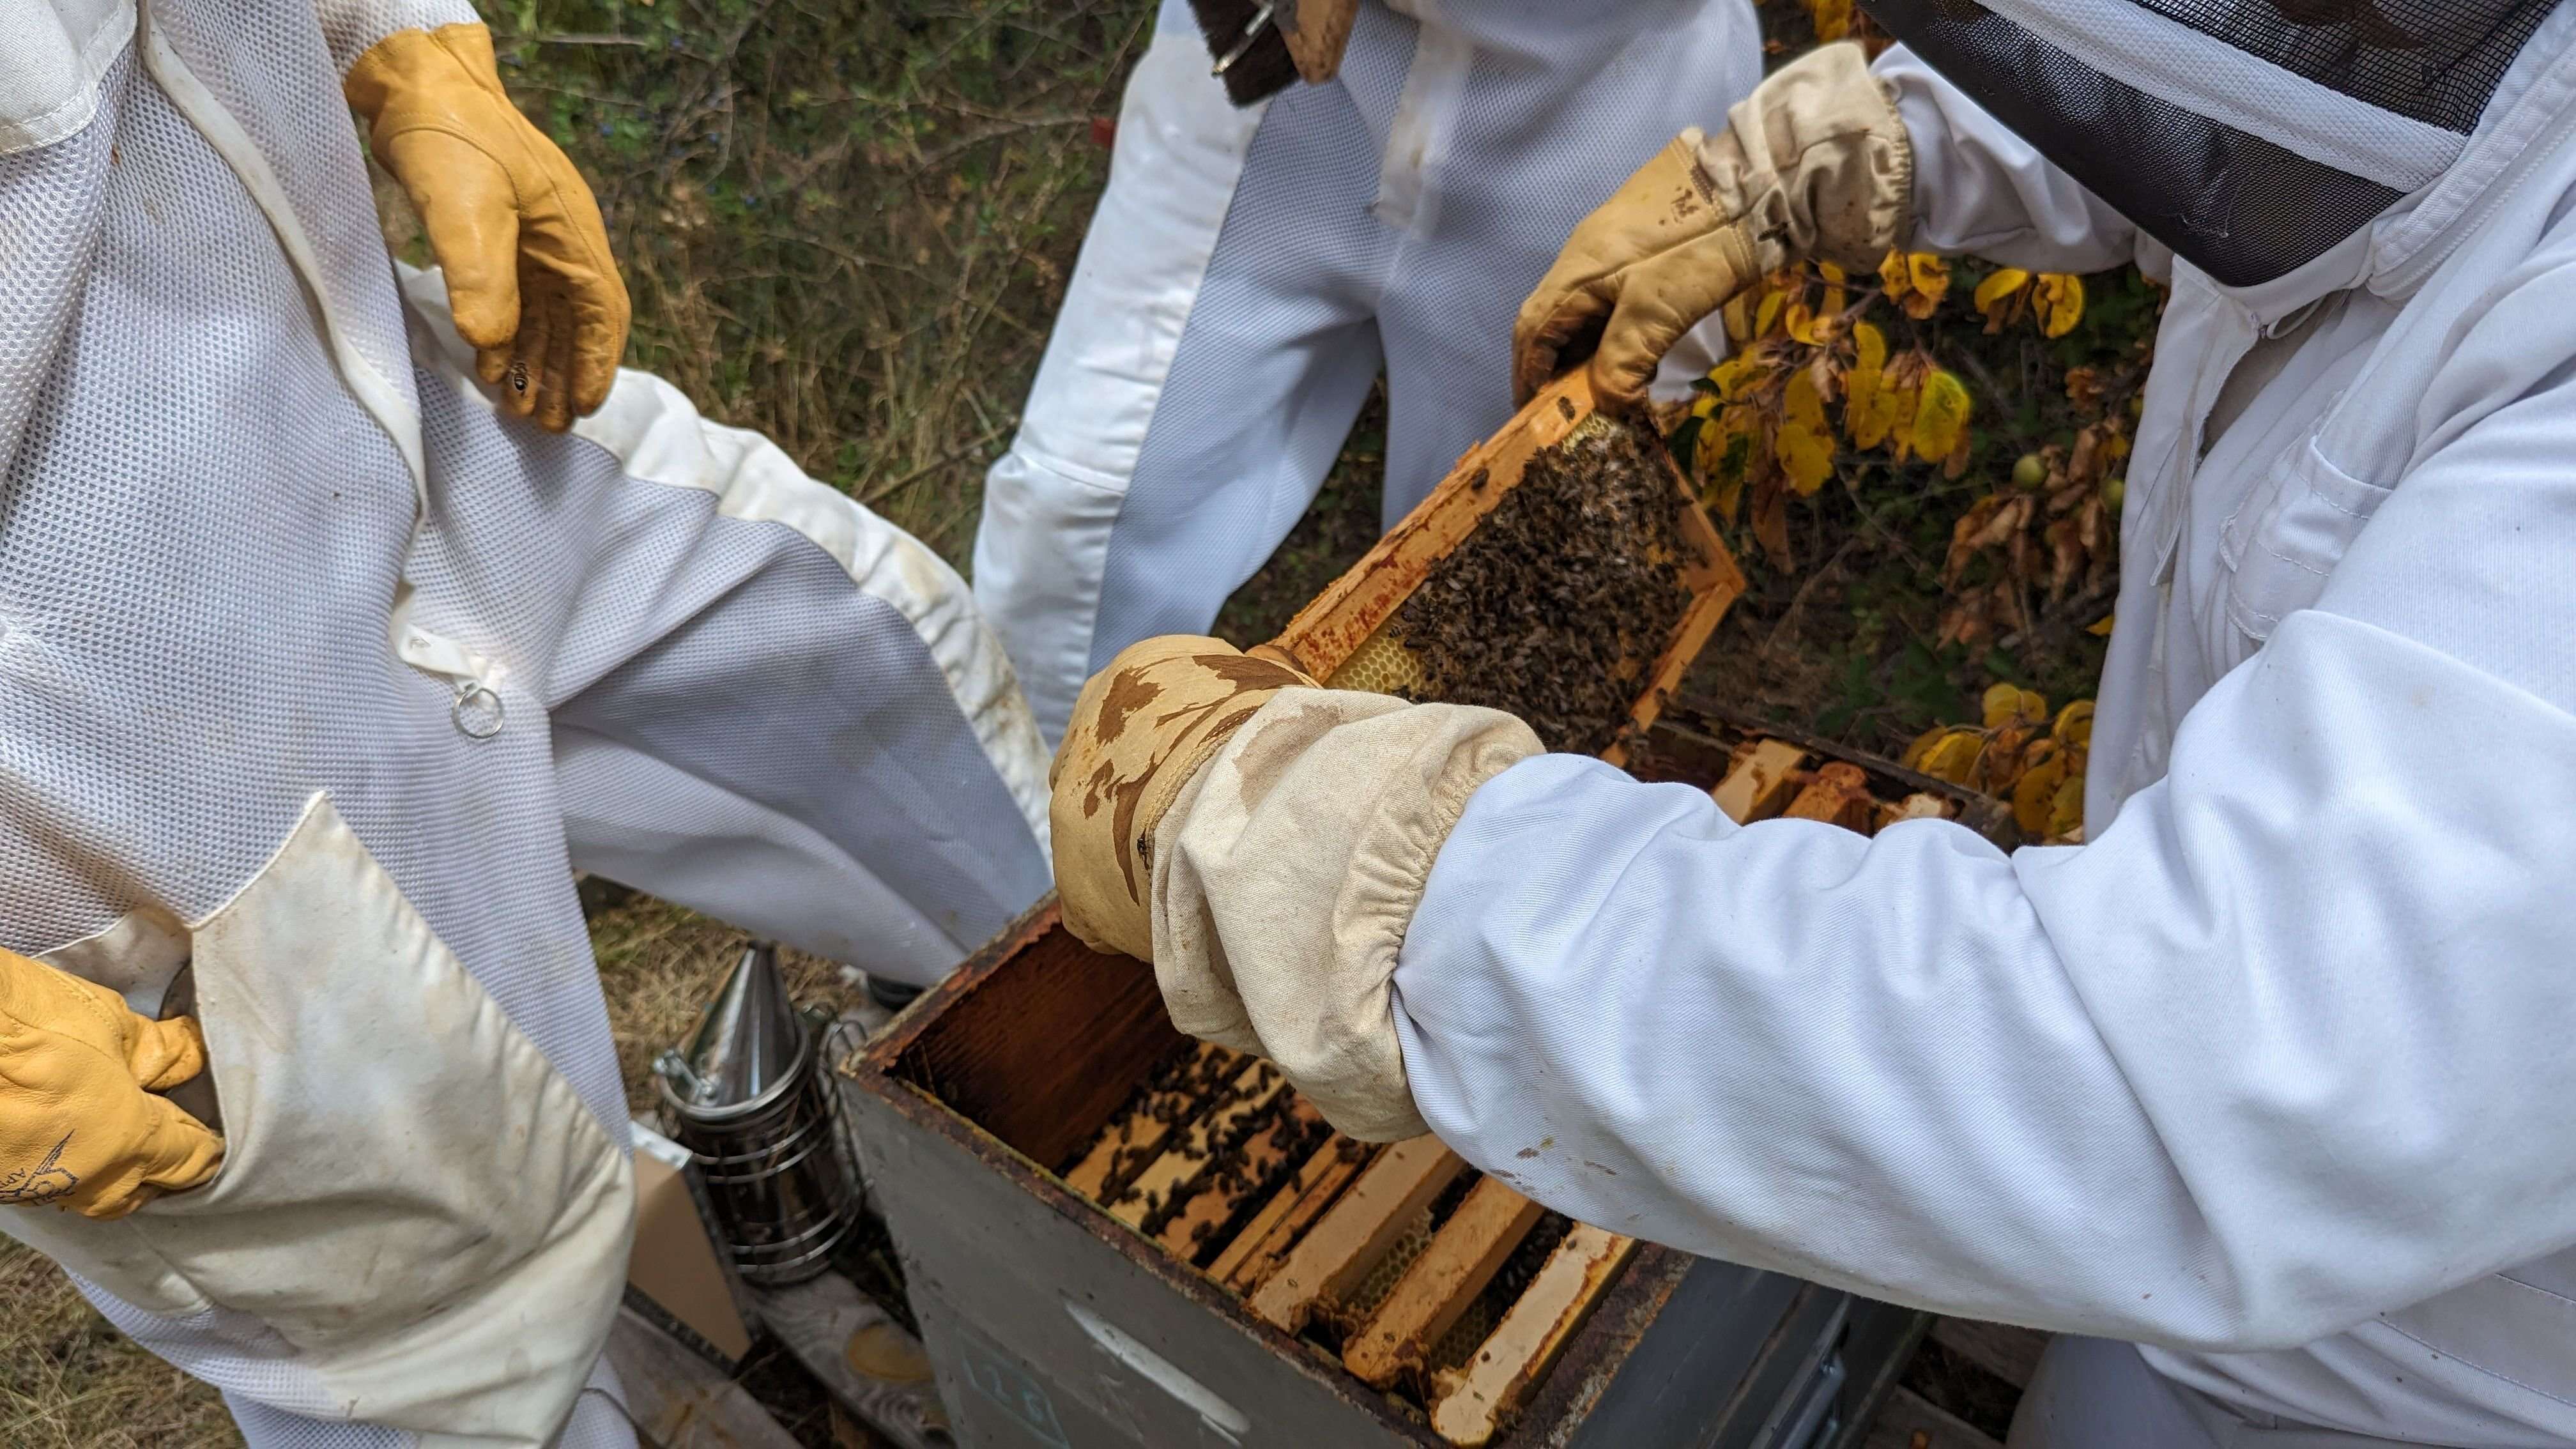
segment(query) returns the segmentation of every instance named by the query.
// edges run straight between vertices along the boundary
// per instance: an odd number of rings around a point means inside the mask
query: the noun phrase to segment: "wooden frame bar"
[[[1870,794],[1866,774],[1858,766],[1837,762],[1823,766],[1783,813],[1784,818],[1812,820],[1837,825],[1866,835],[1874,824],[1878,804]]]
[[[1352,1152],[1353,1142],[1335,1135],[1315,1150],[1293,1179],[1282,1187],[1210,1267],[1208,1274],[1238,1292],[1248,1294],[1257,1289],[1306,1229],[1326,1210],[1371,1158],[1369,1154]]]
[[[1079,1163],[1064,1174],[1068,1187],[1097,1201],[1108,1188],[1121,1158],[1158,1152],[1172,1130],[1167,1117],[1189,1099],[1185,1084],[1218,1058],[1232,1059],[1233,1053],[1212,1043],[1200,1042],[1184,1074],[1183,1085],[1153,1094],[1105,1130]]]
[[[1491,1177],[1479,1180],[1363,1328],[1345,1346],[1344,1366],[1372,1387],[1389,1388],[1405,1370],[1420,1367],[1427,1348],[1451,1328],[1544,1213],[1544,1208]]]
[[[1320,1302],[1338,1300],[1353,1290],[1427,1207],[1467,1166],[1434,1137],[1425,1136],[1387,1147],[1253,1294],[1250,1305],[1255,1316],[1289,1333],[1301,1331]]]
[[[1722,812],[1740,825],[1775,815],[1787,806],[1808,756],[1803,749],[1783,742],[1767,739],[1756,741],[1711,793]]]
[[[1217,1144],[1242,1128],[1243,1124],[1287,1088],[1285,1076],[1266,1060],[1252,1059],[1232,1081],[1226,1099],[1202,1115],[1123,1191],[1116,1202],[1106,1205],[1115,1219],[1134,1228],[1205,1168]]]
[[[1202,1235],[1212,1233],[1233,1217],[1251,1193],[1286,1161],[1293,1143],[1308,1139],[1323,1119],[1311,1105],[1291,1092],[1267,1131],[1260,1132],[1244,1145],[1239,1185],[1230,1185],[1221,1175],[1200,1185],[1157,1238],[1166,1249],[1185,1259],[1195,1259],[1202,1250]]]
[[[1494,1439],[1507,1415],[1547,1373],[1638,1247],[1637,1241],[1591,1225],[1577,1224],[1557,1247],[1465,1369],[1445,1377],[1432,1416],[1435,1432],[1463,1449],[1476,1449]]]

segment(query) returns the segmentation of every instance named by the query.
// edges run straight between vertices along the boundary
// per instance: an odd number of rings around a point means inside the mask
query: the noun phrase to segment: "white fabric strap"
[[[2311,160],[2409,192],[2432,181],[2457,157],[2465,143],[2463,135],[2372,106],[2164,17],[2130,0],[1986,0],[1986,7],[2092,68],[2186,111],[2265,140]]]
[[[146,14],[142,54],[149,72],[178,109],[232,168],[268,220],[290,262],[310,290],[335,363],[354,398],[381,424],[404,458],[422,512],[427,512],[426,470],[420,417],[406,391],[374,366],[357,347],[326,280],[329,276],[269,160],[238,120],[188,67]]]
[[[1408,9],[1419,25],[1415,47],[1381,162],[1379,189],[1372,210],[1384,224],[1418,237],[1428,235],[1436,225],[1439,190],[1430,183],[1451,143],[1476,55],[1470,36],[1446,24],[1435,0],[1413,0]]]
[[[52,144],[82,129],[97,111],[102,78],[124,50],[135,29],[134,0],[55,0],[52,4],[15,0],[0,7],[0,156]]]
[[[363,53],[394,33],[408,29],[433,30],[450,24],[478,24],[481,18],[469,0],[317,0],[315,10],[336,68],[344,74]]]

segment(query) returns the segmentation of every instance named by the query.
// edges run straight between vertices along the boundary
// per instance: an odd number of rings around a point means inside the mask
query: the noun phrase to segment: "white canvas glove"
[[[1150,905],[1155,969],[1168,1011],[1180,1030],[1267,1056],[1340,1132],[1364,1141],[1399,1141],[1429,1131],[1412,1098],[1393,1020],[1390,985],[1400,948],[1438,852],[1478,786],[1542,748],[1526,724],[1500,711],[1347,691],[1290,688],[1271,697],[1182,788],[1154,835]]]
[[[1173,1024],[1200,1038],[1269,1057],[1338,1130],[1361,1140],[1398,1141],[1428,1131],[1409,1091],[1389,989],[1399,950],[1438,851],[1479,785],[1542,748],[1526,724],[1500,711],[1317,688],[1305,674],[1207,637],[1167,636],[1131,645],[1085,686],[1051,773],[1055,867],[1065,926],[1089,946],[1150,958]]]

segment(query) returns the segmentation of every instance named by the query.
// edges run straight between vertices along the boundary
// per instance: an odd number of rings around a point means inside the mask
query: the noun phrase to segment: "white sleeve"
[[[1897,108],[1913,142],[1916,168],[1913,193],[1917,221],[1913,249],[1948,254],[1968,254],[2032,271],[2083,273],[2110,269],[2135,259],[2160,264],[2161,248],[2143,241],[2158,257],[2141,256],[2142,239],[2135,226],[1903,46],[1884,51],[1872,69],[1895,92]]]
[[[343,74],[367,51],[391,34],[410,29],[433,30],[447,25],[482,23],[471,0],[315,0],[317,14],[335,65]]]
[[[2004,853],[1944,821],[1898,825],[1871,840],[1802,821],[1734,827],[1697,790],[1637,784],[1600,765],[1553,755],[1521,763],[1480,788],[1438,856],[1396,969],[1397,1027],[1419,1110],[1463,1154],[1556,1208],[1622,1232],[1946,1312],[2216,1352],[2298,1345],[2576,1242],[2576,802],[2576,381],[2576,260],[2528,269],[2459,338],[2424,400],[2432,439],[2322,593],[2187,714],[2165,779],[2132,798],[2092,845]]]

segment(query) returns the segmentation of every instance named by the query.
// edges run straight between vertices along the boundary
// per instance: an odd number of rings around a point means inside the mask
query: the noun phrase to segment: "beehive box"
[[[906,1013],[849,1071],[871,1183],[905,1258],[911,1297],[963,1443],[1001,1445],[1678,1445],[1811,1449],[1851,1440],[1920,1326],[1919,1316],[1784,1278],[1680,1254],[1566,1220],[1476,1172],[1432,1138],[1377,1149],[1337,1137],[1268,1064],[1184,1039],[1168,1023],[1149,967],[1086,949],[1065,931],[1046,903]],[[1673,692],[1744,581],[1650,428],[1597,413],[1579,376],[1556,383],[1459,467],[1394,531],[1262,649],[1333,685],[1511,707],[1554,748],[1592,751],[1648,777],[1699,784],[1739,821],[1787,813],[1870,832],[1897,818],[1936,813],[1992,829],[2001,813],[1946,785],[1751,726]]]
[[[1826,1446],[1855,1432],[1919,1327],[1918,1316],[1813,1286],[1626,1240],[1549,1214],[1470,1170],[1429,1138],[1375,1150],[1333,1137],[1267,1065],[1185,1040],[1167,1023],[1148,967],[1084,948],[1065,932],[1045,904],[900,1018],[851,1068],[870,1180],[904,1254],[914,1304],[962,1442],[971,1445],[1704,1445]],[[1909,814],[1941,813],[1994,833],[2008,828],[1990,801],[1814,741],[1785,739],[1688,699],[1668,703],[1636,751],[1636,770],[1745,799],[1744,817],[1800,813],[1869,830]]]

